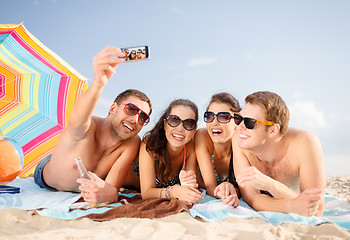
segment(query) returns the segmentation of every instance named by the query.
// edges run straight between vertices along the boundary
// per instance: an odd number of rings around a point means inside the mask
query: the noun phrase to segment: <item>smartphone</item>
[[[149,46],[136,46],[138,47],[133,47],[121,48],[122,52],[124,52],[126,55],[125,60],[126,58],[126,62],[129,62],[141,60],[146,60],[150,58],[150,50]]]
[[[78,169],[80,173],[80,177],[83,178],[87,179],[92,181],[92,179],[88,173],[83,163],[81,158],[80,157],[76,157],[75,159]]]

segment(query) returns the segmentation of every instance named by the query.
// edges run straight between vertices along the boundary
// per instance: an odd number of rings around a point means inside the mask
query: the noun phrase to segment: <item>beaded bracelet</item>
[[[169,187],[165,188],[165,198],[168,198],[168,188]]]
[[[171,189],[172,191],[172,186],[169,186],[169,198],[172,198]]]
[[[168,186],[165,190],[165,197],[168,198],[172,198],[171,191],[172,186]]]

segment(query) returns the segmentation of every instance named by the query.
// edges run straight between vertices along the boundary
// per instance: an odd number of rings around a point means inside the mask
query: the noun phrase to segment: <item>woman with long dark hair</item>
[[[187,203],[195,203],[203,198],[197,184],[195,172],[197,167],[196,158],[194,147],[194,136],[196,131],[198,118],[198,108],[192,101],[184,99],[179,99],[173,101],[165,111],[153,129],[146,134],[140,146],[139,159],[139,167],[141,191],[142,198],[176,198]]]

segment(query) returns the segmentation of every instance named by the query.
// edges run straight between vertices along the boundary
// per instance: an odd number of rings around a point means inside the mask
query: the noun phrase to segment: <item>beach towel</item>
[[[336,224],[346,230],[350,230],[350,203],[345,199],[326,194],[325,197],[325,209],[323,217],[306,217],[295,214],[288,214],[273,212],[262,211],[258,212],[253,210],[243,200],[238,208],[234,208],[223,204],[220,199],[216,199],[207,195],[203,192],[204,199],[190,208],[182,202],[176,199],[154,199],[142,200],[140,194],[125,189],[119,192],[119,201],[108,205],[91,208],[87,203],[77,201],[81,198],[81,194],[66,192],[55,192],[44,189],[35,184],[33,178],[17,178],[9,185],[20,188],[20,193],[16,194],[0,194],[0,209],[9,208],[18,208],[26,210],[35,210],[36,214],[62,219],[73,219],[88,218],[98,221],[105,221],[120,217],[158,218],[167,216],[188,210],[193,217],[199,217],[208,221],[220,221],[230,217],[243,218],[250,218],[257,217],[276,225],[288,222],[299,224],[316,225],[327,222]]]
[[[106,221],[121,217],[130,218],[147,218],[151,219],[164,217],[186,211],[188,212],[188,207],[183,202],[176,199],[142,199],[140,193],[138,193],[124,189],[118,193],[118,202],[96,207],[90,207],[86,202],[78,202],[70,206],[69,211],[58,211],[54,209],[42,209],[35,212],[40,215],[69,220],[74,219],[88,218],[97,221]]]
[[[33,177],[23,178],[18,177],[12,181],[9,185],[16,187],[20,189],[19,193],[13,194],[8,194],[4,193],[0,194],[0,209],[9,208],[17,208],[25,210],[33,210],[37,209],[42,208],[52,209],[58,211],[68,211],[70,205],[78,200],[82,196],[78,193],[64,192],[55,192],[39,187],[34,181]]]
[[[276,225],[288,222],[299,224],[312,225],[316,225],[328,222],[333,223],[347,230],[350,230],[350,203],[345,199],[326,194],[325,197],[325,209],[323,217],[305,217],[298,214],[288,214],[275,212],[261,211],[258,212],[252,209],[248,204],[241,200],[240,205],[236,208],[231,207],[223,204],[221,200],[206,195],[204,199],[195,205],[189,210],[191,215],[194,217],[199,217],[208,221],[220,221],[231,217],[244,218],[250,218],[257,217]]]
[[[56,192],[41,188],[35,183],[33,178],[28,178],[17,178],[9,184],[12,186],[20,188],[20,193],[16,194],[0,194],[0,209],[9,208],[17,208],[25,210],[34,210],[34,214],[68,220],[72,219],[89,218],[98,221],[105,221],[121,217],[156,218],[164,217],[184,211],[188,211],[188,207],[183,202],[176,199],[152,199],[142,200],[140,193],[123,189],[118,194],[119,201],[111,204],[95,207],[91,207],[87,202],[81,202],[81,194],[68,192]]]

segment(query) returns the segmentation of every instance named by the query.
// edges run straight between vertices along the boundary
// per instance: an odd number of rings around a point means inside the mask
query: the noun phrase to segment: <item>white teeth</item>
[[[212,133],[217,134],[221,133],[222,131],[223,130],[216,129],[212,129]]]
[[[241,133],[238,135],[242,138],[247,138],[249,136]]]
[[[125,127],[131,131],[135,130],[133,128],[133,127],[125,123],[123,123],[124,127]]]
[[[176,134],[172,134],[173,137],[179,139],[184,139],[184,136],[182,135]]]

